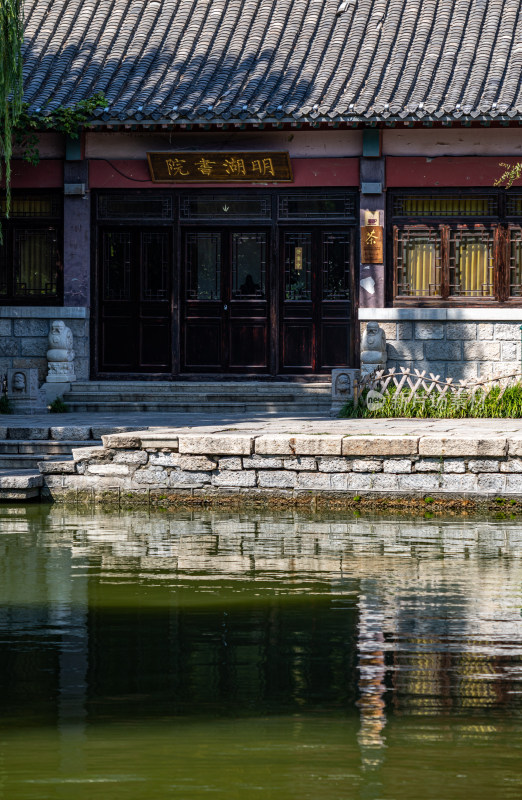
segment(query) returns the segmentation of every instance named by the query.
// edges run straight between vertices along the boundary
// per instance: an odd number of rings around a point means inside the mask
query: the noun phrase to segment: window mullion
[[[505,268],[506,278],[505,282],[506,290],[506,299],[522,297],[521,265],[522,241],[522,226],[509,224],[506,229],[505,234]]]
[[[498,273],[498,280],[499,290],[496,295],[498,300],[503,301],[508,300],[510,293],[509,249],[510,241],[508,225],[498,225],[498,249],[497,262],[495,265],[495,272]]]
[[[504,281],[505,276],[504,271],[504,267],[503,248],[504,238],[502,234],[502,227],[499,225],[494,226],[493,245],[493,294],[496,300],[503,300],[505,292]]]
[[[396,299],[398,295],[399,288],[398,273],[398,257],[399,253],[398,238],[398,228],[395,224],[393,227],[393,257],[392,261],[393,265],[393,298]]]
[[[449,297],[449,237],[450,229],[448,225],[441,225],[439,229],[440,230],[441,244],[441,298],[446,301]]]

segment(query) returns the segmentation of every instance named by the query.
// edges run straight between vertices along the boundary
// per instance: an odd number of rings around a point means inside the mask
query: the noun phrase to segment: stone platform
[[[102,435],[103,447],[83,447],[73,451],[73,460],[41,463],[40,467],[44,481],[43,494],[52,500],[124,505],[157,505],[249,503],[287,505],[312,504],[318,500],[349,504],[362,498],[395,498],[425,500],[469,499],[477,503],[500,500],[522,503],[522,420],[333,420],[326,417],[237,419],[226,423],[209,418],[189,419],[187,414],[178,426],[150,426],[148,430]]]

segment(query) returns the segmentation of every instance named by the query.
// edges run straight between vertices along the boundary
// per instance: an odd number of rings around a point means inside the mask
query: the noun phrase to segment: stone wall
[[[38,368],[39,383],[44,382],[47,372],[47,364],[46,353],[48,349],[48,337],[51,323],[55,319],[62,319],[71,330],[74,338],[75,364],[75,377],[81,381],[89,378],[89,326],[88,309],[73,307],[14,307],[0,307],[0,374],[4,375],[8,368]]]
[[[249,434],[178,435],[174,432],[146,432],[103,436],[104,447],[76,449],[73,462],[47,462],[40,465],[49,495],[55,500],[118,502],[124,495],[131,503],[142,496],[173,500],[187,499],[191,502],[205,504],[215,498],[235,496],[247,501],[275,497],[291,505],[315,496],[456,497],[493,498],[499,496],[522,498],[522,435],[478,437],[404,436],[370,436],[262,434],[257,436]]]
[[[521,371],[521,337],[522,309],[506,314],[511,318],[495,319],[492,314],[500,316],[503,312],[477,309],[366,309],[360,311],[362,332],[370,318],[376,320],[385,331],[387,339],[388,359],[387,366],[397,368],[404,367],[420,369],[438,375],[442,378],[467,379],[485,378],[498,373],[506,374]]]

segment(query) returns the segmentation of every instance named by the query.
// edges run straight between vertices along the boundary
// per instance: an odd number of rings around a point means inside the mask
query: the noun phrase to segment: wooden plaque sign
[[[147,154],[152,181],[164,183],[255,182],[293,182],[293,177],[289,155],[285,152],[152,152]]]
[[[361,263],[366,264],[384,264],[383,253],[383,226],[361,226]]]

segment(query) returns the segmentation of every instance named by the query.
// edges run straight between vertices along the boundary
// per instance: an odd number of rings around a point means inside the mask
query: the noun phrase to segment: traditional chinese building
[[[76,375],[81,380],[255,377],[316,380],[338,366],[358,366],[359,324],[376,319],[388,334],[388,365],[414,366],[457,378],[519,367],[522,293],[522,188],[494,188],[500,162],[515,163],[522,154],[522,3],[518,0],[309,0],[148,0],[89,3],[78,0],[25,0],[25,100],[39,114],[102,92],[107,101],[77,141],[51,132],[40,136],[40,164],[13,161],[13,207],[0,250],[0,366],[37,366],[44,379],[49,321],[62,318],[73,331]]]

